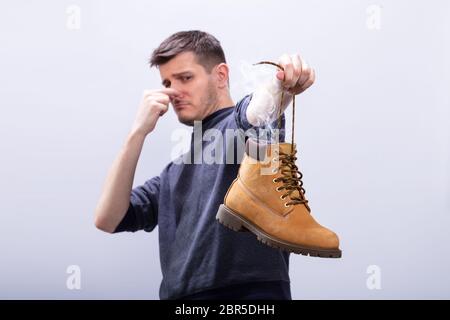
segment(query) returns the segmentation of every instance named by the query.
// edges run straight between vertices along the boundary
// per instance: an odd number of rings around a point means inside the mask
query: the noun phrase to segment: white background
[[[93,213],[107,172],[130,128],[143,90],[161,87],[159,72],[148,67],[147,61],[153,49],[173,32],[198,29],[211,33],[221,41],[230,67],[232,96],[236,103],[246,91],[240,65],[265,60],[275,61],[283,53],[300,53],[317,71],[317,82],[298,98],[296,137],[299,147],[299,166],[304,175],[304,185],[315,217],[323,224],[337,232],[341,239],[342,259],[322,259],[291,255],[292,294],[294,299],[337,299],[450,298],[449,228],[450,224],[450,99],[450,2],[443,1],[255,1],[10,1],[0,4],[0,178],[0,298],[48,298],[67,299],[120,298],[157,299],[161,275],[159,260],[158,231],[109,235],[96,230],[93,223]],[[146,141],[135,178],[135,186],[158,174],[169,161],[173,144],[171,132],[182,127],[171,109]],[[81,268],[81,290],[69,290],[66,284],[70,264]],[[381,271],[381,289],[369,290],[367,268],[375,264]],[[69,5],[77,5],[81,11],[80,29],[67,28]],[[374,18],[371,4],[380,7],[380,15]]]

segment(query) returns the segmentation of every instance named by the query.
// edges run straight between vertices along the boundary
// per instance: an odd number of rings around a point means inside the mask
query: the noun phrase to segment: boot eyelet
[[[275,180],[277,180],[277,178],[275,178],[271,181],[273,181],[273,183],[277,183],[279,182]]]
[[[272,162],[277,162],[280,160],[276,157],[275,156],[272,160]]]
[[[290,204],[286,203],[284,205],[286,208],[292,206]]]
[[[272,173],[277,173],[278,171],[277,167],[276,169],[275,167],[273,170],[272,168]]]
[[[279,186],[278,188],[277,186],[276,190],[277,192],[281,192],[282,191]]]
[[[282,200],[284,200],[286,197],[283,196],[285,195],[281,195],[280,198]]]

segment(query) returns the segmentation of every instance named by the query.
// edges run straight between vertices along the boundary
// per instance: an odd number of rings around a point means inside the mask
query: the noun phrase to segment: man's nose
[[[180,94],[176,96],[172,96],[170,99],[171,103],[174,104],[179,103],[177,102],[182,101],[183,96],[180,92]]]
[[[183,88],[180,84],[172,83],[170,87],[173,89],[174,89],[180,94],[178,95],[183,95]]]
[[[180,87],[175,86],[171,86],[171,88],[177,90],[178,94],[173,96],[171,96],[171,101],[175,101],[182,100],[184,96],[184,93]]]

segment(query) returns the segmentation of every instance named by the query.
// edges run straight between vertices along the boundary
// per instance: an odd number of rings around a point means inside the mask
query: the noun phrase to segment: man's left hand
[[[315,80],[315,71],[301,58],[299,54],[289,55],[284,53],[279,59],[278,64],[284,68],[284,71],[278,71],[276,75],[277,79],[281,81],[282,86],[292,95],[296,95],[301,93],[311,86]]]

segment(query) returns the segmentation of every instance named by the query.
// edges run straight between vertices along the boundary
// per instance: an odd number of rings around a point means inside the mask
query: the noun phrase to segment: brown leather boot
[[[299,254],[321,257],[340,258],[341,254],[338,237],[335,233],[319,224],[311,215],[301,179],[302,175],[295,164],[296,156],[295,145],[287,143],[273,144],[259,144],[254,140],[248,139],[246,153],[240,166],[238,175],[230,187],[225,197],[224,202],[219,208],[216,218],[221,224],[235,231],[244,231],[249,230],[257,236],[258,240],[272,247]],[[257,148],[265,157],[264,161],[254,153]]]

